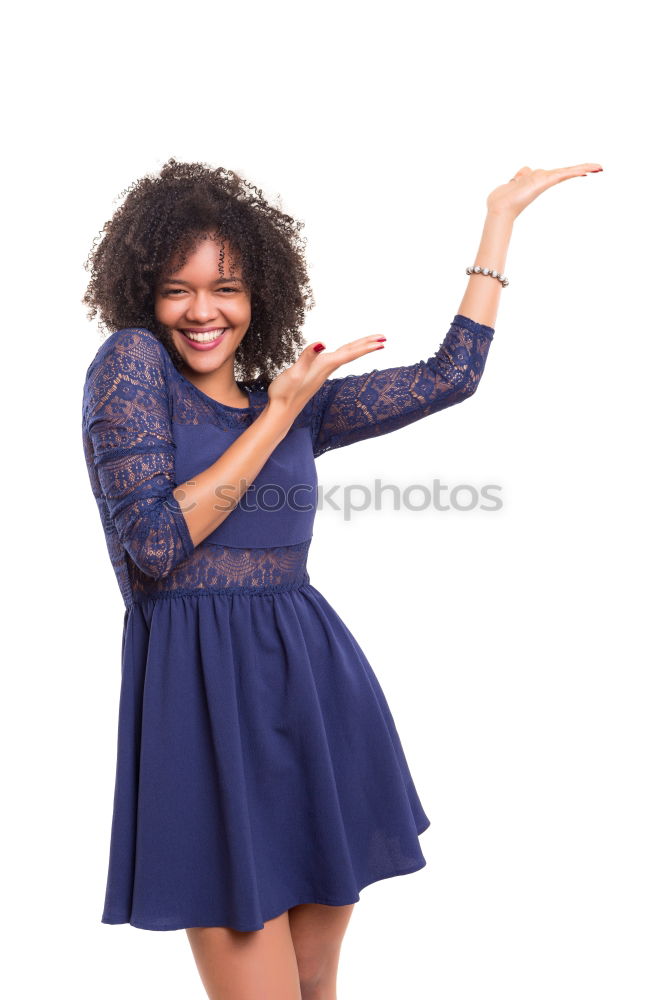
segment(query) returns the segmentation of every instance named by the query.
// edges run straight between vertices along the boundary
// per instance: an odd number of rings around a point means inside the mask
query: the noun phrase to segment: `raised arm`
[[[474,393],[481,377],[494,331],[492,327],[478,323],[457,313],[442,344],[432,357],[412,365],[372,371],[364,374],[328,379],[314,396],[311,427],[315,457],[333,449],[375,436],[388,433],[433,413],[460,402]]]
[[[385,434],[466,399],[474,393],[481,377],[494,331],[494,324],[502,287],[497,280],[475,273],[470,276],[460,307],[444,340],[433,356],[414,365],[372,371],[367,374],[328,379],[314,396],[311,427],[315,457],[333,449],[374,436]],[[489,207],[474,264],[503,271],[512,230],[513,215],[504,205]]]

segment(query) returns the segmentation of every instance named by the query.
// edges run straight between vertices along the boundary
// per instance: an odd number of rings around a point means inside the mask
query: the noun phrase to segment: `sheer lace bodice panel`
[[[92,490],[98,507],[113,568],[126,606],[155,597],[217,590],[254,592],[294,587],[308,582],[306,565],[311,536],[304,538],[306,521],[290,528],[292,544],[277,544],[290,533],[278,529],[275,546],[253,544],[250,537],[245,547],[203,542],[194,547],[184,516],[172,493],[178,484],[175,471],[184,441],[200,441],[199,432],[214,439],[217,457],[252,421],[268,402],[267,386],[258,382],[245,385],[250,405],[246,408],[228,407],[207,396],[176,369],[166,349],[149,330],[135,328],[116,331],[100,347],[86,373],[82,411],[83,447]],[[416,364],[327,379],[292,424],[299,434],[296,456],[306,440],[308,455],[302,454],[303,475],[312,477],[307,461],[330,450],[391,431],[468,398],[476,390],[494,330],[458,314],[435,355]],[[294,453],[284,467],[293,472]]]
[[[141,573],[131,560],[127,564],[132,595],[134,602],[159,597],[208,592],[254,592],[261,593],[294,588],[309,582],[307,560],[311,539],[299,544],[264,548],[241,548],[208,544],[204,541],[197,546],[192,554],[161,579],[154,579]]]

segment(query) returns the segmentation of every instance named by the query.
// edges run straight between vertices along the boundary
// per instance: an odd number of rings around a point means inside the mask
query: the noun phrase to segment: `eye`
[[[180,293],[184,293],[186,291],[183,289],[164,289],[162,294],[169,296],[176,295]],[[236,293],[240,290],[233,286],[223,286],[217,289],[217,291],[220,292]]]

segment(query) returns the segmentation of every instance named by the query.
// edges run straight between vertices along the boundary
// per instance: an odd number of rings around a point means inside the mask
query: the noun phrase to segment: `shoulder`
[[[142,363],[164,368],[165,349],[156,336],[148,328],[134,327],[118,329],[110,334],[99,347],[86,372],[86,378],[97,366],[105,364],[111,367],[114,363],[121,365],[125,363]]]
[[[166,360],[168,356],[165,348],[151,331],[145,328],[132,327],[117,330],[110,334],[100,346],[86,371],[83,394],[84,411],[100,397],[106,398],[124,383],[136,389],[143,387],[158,393],[166,393],[168,380]]]

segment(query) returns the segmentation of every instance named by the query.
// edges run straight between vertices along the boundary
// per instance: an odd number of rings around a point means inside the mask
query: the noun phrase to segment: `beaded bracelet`
[[[503,287],[506,287],[509,283],[508,279],[502,274],[494,270],[477,266],[469,266],[466,268],[466,272],[469,276],[473,273],[478,273],[498,279],[501,283]]]

